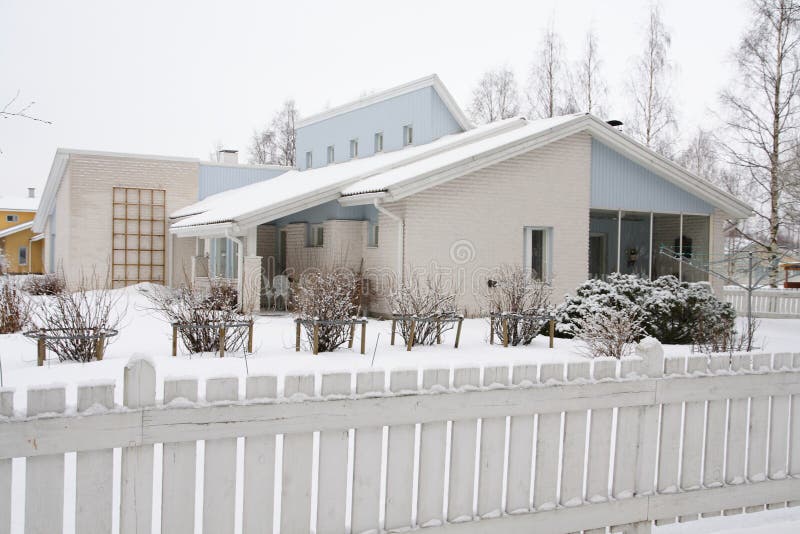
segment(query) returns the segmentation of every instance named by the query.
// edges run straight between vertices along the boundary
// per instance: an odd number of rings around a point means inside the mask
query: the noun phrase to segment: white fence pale
[[[212,379],[205,382],[205,399],[199,401],[197,380],[165,380],[162,402],[157,403],[154,367],[144,360],[131,361],[125,371],[124,406],[113,406],[113,386],[79,386],[77,413],[66,412],[64,388],[29,389],[26,415],[14,412],[11,391],[0,392],[0,533],[9,533],[11,513],[12,458],[25,458],[25,532],[57,532],[65,517],[75,517],[77,533],[107,533],[111,530],[113,481],[120,481],[120,533],[151,533],[153,496],[160,495],[161,532],[195,532],[195,517],[202,517],[202,532],[233,533],[238,522],[246,534],[273,532],[356,533],[416,529],[434,533],[529,532],[649,532],[652,525],[800,504],[800,354],[695,356],[665,359],[658,343],[639,345],[638,356],[618,362],[602,360],[507,367],[381,371],[327,374],[317,383],[313,375],[287,376],[281,389],[275,376],[249,377],[241,400],[236,378]],[[154,482],[154,445],[163,443],[160,490]],[[65,453],[77,452],[75,480],[65,480]],[[75,488],[75,514],[63,510],[65,486]],[[120,472],[114,473],[113,448],[122,448]],[[198,454],[198,441],[204,441],[204,454]],[[238,454],[244,470],[237,473]]]
[[[752,303],[752,310],[755,317],[766,318],[800,318],[800,289],[765,289],[753,290]],[[739,288],[730,286],[723,289],[724,300],[732,305],[740,317],[747,313],[748,300],[747,291]]]

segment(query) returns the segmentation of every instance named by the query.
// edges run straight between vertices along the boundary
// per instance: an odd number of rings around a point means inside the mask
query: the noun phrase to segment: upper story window
[[[327,147],[327,164],[331,164],[334,163],[335,157],[334,147],[335,146],[331,145]]]
[[[376,224],[370,224],[368,227],[368,240],[367,247],[378,247],[379,231],[379,226]]]
[[[407,125],[403,127],[403,146],[413,145],[413,125]]]
[[[18,215],[14,214],[12,215],[6,215],[6,222],[17,222],[18,220]]]
[[[305,155],[305,160],[306,168],[312,168],[313,166],[313,156],[311,151],[307,151]]]
[[[351,159],[359,157],[358,156],[358,140],[356,139],[351,139],[350,142],[350,157]]]
[[[378,153],[383,151],[383,132],[377,132],[374,136],[374,153]]]

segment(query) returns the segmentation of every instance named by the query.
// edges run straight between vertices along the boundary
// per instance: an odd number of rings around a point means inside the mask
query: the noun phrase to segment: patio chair
[[[273,279],[273,286],[275,305],[276,310],[277,308],[277,303],[279,298],[282,299],[283,310],[288,310],[288,302],[290,294],[290,285],[288,276],[284,275],[276,275]]]

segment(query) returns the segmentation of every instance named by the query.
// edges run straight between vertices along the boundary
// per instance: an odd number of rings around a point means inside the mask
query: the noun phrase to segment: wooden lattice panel
[[[113,252],[112,265],[113,287],[121,287],[142,282],[165,283],[165,254],[166,232],[165,189],[120,188],[113,188]]]

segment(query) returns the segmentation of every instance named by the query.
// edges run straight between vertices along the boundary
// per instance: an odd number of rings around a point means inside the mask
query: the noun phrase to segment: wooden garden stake
[[[394,345],[395,344],[396,324],[397,323],[396,319],[392,319],[391,336],[390,345]]]
[[[503,346],[507,348],[509,341],[508,320],[505,316],[502,320],[503,338]]]
[[[494,344],[494,324],[495,322],[494,317],[490,317],[490,344]]]
[[[172,356],[175,357],[177,356],[177,344],[178,328],[177,324],[173,324],[172,327]]]
[[[462,327],[463,318],[459,318],[458,321],[456,336],[455,343],[455,348],[457,349],[459,345],[460,336]]]
[[[362,321],[361,336],[361,355],[365,354],[366,338],[366,321]]]
[[[253,332],[254,324],[252,318],[249,322],[248,329],[248,337],[247,352],[252,354],[253,350]]]
[[[102,361],[104,356],[104,336],[101,334],[96,341],[96,361]]]
[[[415,330],[416,321],[412,319],[411,321],[408,340],[407,341],[407,351],[411,351],[413,344],[414,340]]]
[[[554,345],[555,322],[555,320],[554,319],[550,319],[549,324],[549,348],[553,349]]]
[[[225,339],[226,335],[225,326],[219,328],[219,350],[220,358],[223,358],[225,353]]]
[[[37,366],[43,366],[45,361],[46,353],[46,349],[45,340],[42,336],[37,339]]]
[[[350,329],[348,341],[348,348],[352,349],[354,340],[355,322],[354,320],[350,325]]]
[[[313,354],[316,355],[318,354],[319,330],[319,326],[318,323],[314,320],[313,329]]]
[[[296,322],[296,352],[300,352],[301,332],[301,324],[299,318]]]
[[[437,344],[441,344],[441,336],[442,328],[441,323],[438,319],[436,322],[437,333],[436,338],[436,342]]]

